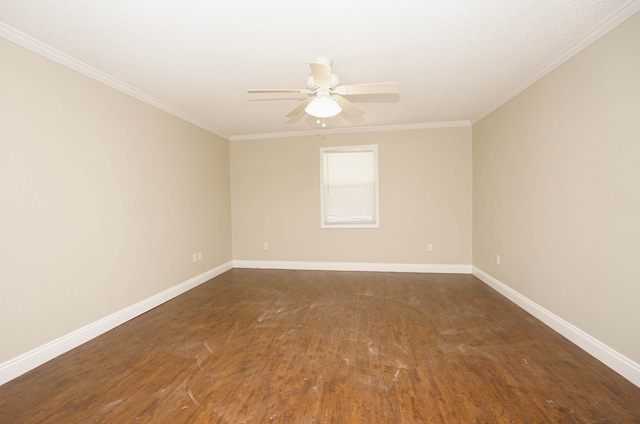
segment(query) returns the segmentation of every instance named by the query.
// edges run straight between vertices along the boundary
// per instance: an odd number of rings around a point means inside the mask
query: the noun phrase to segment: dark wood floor
[[[461,423],[640,423],[640,390],[470,275],[289,271],[235,269],[0,387],[0,423]]]

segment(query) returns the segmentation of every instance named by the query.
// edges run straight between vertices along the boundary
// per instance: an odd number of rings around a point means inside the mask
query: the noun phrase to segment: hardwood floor
[[[0,423],[519,423],[640,423],[640,390],[470,275],[260,270],[234,269],[0,387]]]

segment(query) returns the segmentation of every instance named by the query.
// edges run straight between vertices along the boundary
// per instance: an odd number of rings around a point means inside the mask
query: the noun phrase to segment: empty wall
[[[640,50],[640,13],[631,18],[543,78],[473,127],[473,264],[477,267],[558,316],[640,364],[640,278],[637,273],[640,254]],[[501,254],[501,265],[496,265],[495,254]]]
[[[417,264],[471,265],[471,127],[455,127],[423,130],[312,136],[231,142],[233,234],[233,260]],[[320,147],[377,144],[379,148],[380,229],[320,229]],[[427,252],[427,243],[433,243],[433,252]],[[263,242],[269,242],[269,250],[263,249]]]
[[[230,208],[228,142],[207,132],[12,43],[0,38],[0,242],[0,363],[24,353],[231,260]],[[203,261],[192,264],[192,252],[203,251]]]

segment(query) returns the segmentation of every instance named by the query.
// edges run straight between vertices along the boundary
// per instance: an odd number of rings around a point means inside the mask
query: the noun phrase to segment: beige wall
[[[474,180],[473,193],[473,264],[557,315],[640,364],[640,279],[638,269],[640,258],[640,13],[630,19],[539,81],[473,127],[473,156]],[[501,254],[502,266],[495,265],[495,254]]]
[[[0,257],[0,363],[46,343],[231,260],[229,169],[229,147],[227,141],[0,38]],[[203,251],[203,261],[192,264],[192,252]]]
[[[314,136],[231,142],[231,171],[234,260],[307,261],[470,265],[471,258],[471,127],[458,127],[426,130]],[[380,203],[380,229],[320,229],[319,148],[326,146],[344,146],[376,143],[379,147]],[[427,252],[427,243],[433,243],[434,252]],[[263,250],[263,242],[269,242],[269,250]]]

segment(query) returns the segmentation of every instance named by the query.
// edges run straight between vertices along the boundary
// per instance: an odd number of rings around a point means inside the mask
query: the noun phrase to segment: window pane
[[[367,226],[377,225],[377,194],[377,168],[376,146],[335,149],[322,149],[322,185],[323,225],[350,224],[370,224]]]

